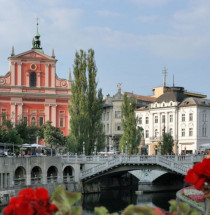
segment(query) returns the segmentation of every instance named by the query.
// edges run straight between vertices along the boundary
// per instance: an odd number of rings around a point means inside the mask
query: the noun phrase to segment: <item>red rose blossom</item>
[[[185,177],[185,181],[190,184],[192,184],[194,185],[196,189],[200,190],[204,189],[205,185],[205,182],[209,183],[210,181],[210,159],[208,158],[204,158],[202,161],[202,162],[195,164],[192,169],[188,170],[187,175]]]
[[[185,177],[185,181],[190,184],[194,184],[199,180],[199,176],[197,175],[193,169],[189,169],[191,170],[188,170],[187,175]]]
[[[14,197],[10,199],[10,203],[9,204],[3,211],[6,215],[51,215],[52,213],[57,211],[58,209],[56,205],[50,203],[50,198],[47,190],[43,188],[37,188],[34,190],[30,188],[25,188],[27,189],[22,190],[18,193],[18,197]]]

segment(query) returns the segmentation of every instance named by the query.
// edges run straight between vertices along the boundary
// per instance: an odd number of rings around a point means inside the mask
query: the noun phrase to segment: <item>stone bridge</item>
[[[203,159],[203,155],[197,155],[175,156],[166,156],[158,155],[152,156],[136,155],[132,156],[120,155],[119,156],[113,157],[109,161],[108,159],[104,162],[98,165],[91,168],[85,170],[81,172],[81,177],[79,178],[83,181],[85,181],[90,180],[100,176],[122,171],[131,171],[129,172],[137,177],[139,177],[131,170],[144,169],[149,169],[164,170],[162,174],[164,174],[166,172],[174,172],[179,174],[184,175],[186,174],[189,168],[191,168],[194,163],[199,162]],[[159,173],[158,172],[158,176],[162,175]]]
[[[180,174],[185,175],[187,171],[194,163],[202,160],[204,156],[187,156],[183,157],[177,156],[144,156],[136,155],[132,156],[124,155],[106,157],[98,156],[88,156],[83,155],[79,156],[67,156],[63,157],[59,156],[47,157],[42,156],[40,157],[27,156],[23,157],[0,157],[0,191],[15,189],[31,186],[52,186],[52,189],[59,184],[63,183],[67,185],[77,183],[78,186],[81,181],[86,181],[104,174],[109,174],[115,171],[121,171],[122,169],[129,171],[141,168],[145,168],[149,166],[161,168],[167,171],[172,171]]]

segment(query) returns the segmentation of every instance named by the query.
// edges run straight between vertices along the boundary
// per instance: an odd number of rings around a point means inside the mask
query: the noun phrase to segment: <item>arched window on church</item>
[[[31,120],[31,125],[34,126],[36,125],[36,121],[35,117],[32,117]]]
[[[36,87],[36,73],[35,72],[31,72],[30,75],[30,87]]]

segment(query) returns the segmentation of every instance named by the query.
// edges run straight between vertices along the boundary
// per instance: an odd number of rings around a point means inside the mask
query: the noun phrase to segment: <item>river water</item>
[[[168,201],[176,198],[176,192],[174,191],[158,193],[145,193],[141,195],[137,195],[135,194],[135,190],[125,189],[121,189],[117,190],[107,190],[100,192],[102,193],[89,194],[83,195],[82,198],[83,215],[93,215],[94,213],[94,207],[96,207],[103,206],[107,208],[110,213],[117,212],[121,212],[130,204],[138,205],[141,206],[146,205],[154,207],[159,207],[166,211],[168,211],[169,207],[169,205]],[[1,212],[4,207],[2,207],[1,209],[0,207],[0,212]]]
[[[110,213],[117,212],[122,212],[129,204],[133,204],[141,206],[146,205],[154,207],[159,207],[166,211],[168,211],[169,207],[169,205],[168,201],[176,198],[176,193],[175,191],[160,193],[147,193],[140,195],[136,195],[134,190],[125,189],[123,190],[110,190],[102,191],[101,193],[93,194],[87,194],[82,197],[83,215],[92,215],[94,210],[94,207],[105,206],[108,210]]]

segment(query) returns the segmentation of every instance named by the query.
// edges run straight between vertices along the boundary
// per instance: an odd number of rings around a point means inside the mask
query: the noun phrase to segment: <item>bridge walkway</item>
[[[90,178],[116,167],[122,165],[158,165],[165,168],[169,170],[180,174],[185,175],[190,168],[191,168],[194,163],[199,162],[203,159],[203,155],[196,155],[176,156],[177,155],[172,156],[154,155],[155,156],[135,155],[130,156],[128,155],[119,155],[115,157],[114,158],[113,156],[111,160],[106,160],[106,161],[98,165],[83,171],[81,173],[80,179],[83,180]]]

